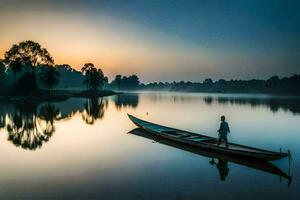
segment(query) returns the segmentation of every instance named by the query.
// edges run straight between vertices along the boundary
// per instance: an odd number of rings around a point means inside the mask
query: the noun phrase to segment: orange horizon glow
[[[105,13],[92,13],[69,9],[63,10],[44,7],[14,5],[2,5],[3,12],[0,12],[0,22],[3,28],[0,33],[0,59],[4,57],[4,53],[13,45],[25,40],[32,40],[39,43],[50,52],[56,64],[68,64],[78,71],[86,63],[90,62],[102,69],[107,76],[111,79],[118,74],[126,75],[137,74],[142,82],[163,81],[199,81],[209,77],[215,79],[225,78],[223,79],[241,78],[245,79],[258,78],[268,78],[288,62],[292,63],[297,62],[292,59],[286,59],[280,52],[276,54],[244,51],[239,49],[217,48],[200,45],[154,28]],[[286,71],[280,75],[291,75],[290,71]]]

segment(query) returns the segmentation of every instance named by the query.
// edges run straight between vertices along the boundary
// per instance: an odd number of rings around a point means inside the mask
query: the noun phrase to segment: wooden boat
[[[227,149],[223,143],[219,147],[217,144],[219,139],[208,136],[198,134],[186,131],[164,126],[153,123],[146,121],[140,119],[128,114],[128,116],[133,123],[140,128],[141,128],[158,137],[162,138],[176,142],[193,146],[199,148],[208,150],[212,152],[220,153],[232,156],[245,158],[249,159],[262,160],[268,161],[277,160],[285,157],[290,154],[283,152],[275,152],[257,148],[242,145],[233,143],[229,143],[229,147]]]
[[[166,145],[179,149],[192,153],[205,157],[213,159],[218,159],[223,161],[224,162],[231,162],[239,165],[244,166],[261,171],[263,171],[272,174],[277,175],[288,180],[288,185],[290,185],[292,180],[292,177],[284,172],[279,168],[273,164],[267,161],[261,160],[255,160],[243,158],[238,157],[210,151],[210,150],[200,148],[186,144],[179,143],[174,141],[155,136],[155,135],[141,128],[135,128],[128,133],[148,139],[149,139],[164,145]]]

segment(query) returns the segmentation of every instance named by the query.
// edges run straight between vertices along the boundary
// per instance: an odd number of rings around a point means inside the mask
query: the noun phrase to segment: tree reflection
[[[91,98],[87,99],[85,104],[84,105],[84,110],[82,113],[82,118],[86,123],[90,125],[94,124],[96,120],[101,119],[104,117],[105,110],[107,107],[108,106],[108,102],[102,98]]]
[[[117,109],[117,110],[121,110],[122,108],[129,107],[136,108],[138,106],[139,100],[139,95],[137,94],[128,94],[124,95],[120,94],[121,95],[116,95],[114,99],[115,105]]]
[[[0,113],[0,130],[5,127],[6,121],[5,115],[1,115]]]
[[[47,104],[46,106],[41,107],[39,115],[40,115],[40,119],[44,120],[45,122],[44,134],[48,136],[47,138],[50,138],[55,131],[54,120],[58,120],[61,114],[60,113],[59,109],[55,107],[55,106],[51,104]]]
[[[53,105],[49,104],[45,106],[41,106],[39,113],[36,105],[28,106],[26,104],[22,104],[15,107],[13,114],[8,114],[8,121],[6,127],[8,134],[8,140],[12,142],[15,146],[30,150],[35,150],[41,147],[44,143],[48,141],[53,134],[55,130],[54,121],[60,114],[59,110]]]
[[[210,96],[206,96],[202,98],[204,99],[202,100],[206,103],[204,104],[210,105],[215,102],[219,104],[244,105],[249,105],[252,107],[256,107],[260,106],[267,107],[273,112],[275,113],[279,110],[281,109],[285,111],[289,111],[295,114],[299,114],[300,112],[300,102],[298,97],[289,97],[291,98],[285,97],[254,97],[244,97],[238,96],[234,97],[230,96],[214,97]]]

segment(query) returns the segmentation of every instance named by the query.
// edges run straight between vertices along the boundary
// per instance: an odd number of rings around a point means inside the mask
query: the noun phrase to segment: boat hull
[[[143,137],[157,142],[161,144],[170,146],[179,149],[196,154],[202,156],[209,158],[213,158],[220,159],[227,162],[231,162],[244,166],[263,171],[286,178],[289,182],[290,185],[291,181],[291,176],[290,176],[285,173],[280,169],[273,164],[267,161],[263,160],[257,160],[247,159],[240,157],[232,156],[221,153],[219,153],[204,149],[195,147],[187,144],[182,144],[172,140],[168,140],[160,137],[158,137],[151,133],[140,128],[136,128],[132,130],[129,133],[134,135]]]
[[[261,149],[246,146],[232,143],[229,143],[229,148],[221,146],[217,146],[216,143],[217,139],[207,136],[189,132],[164,126],[156,124],[146,121],[142,120],[131,115],[128,115],[131,121],[138,127],[152,134],[156,137],[176,142],[181,144],[188,145],[205,150],[221,154],[249,159],[260,160],[271,161],[281,159],[289,155],[287,153],[279,152],[273,152]],[[192,140],[182,139],[182,137],[174,137],[166,132],[171,131],[181,133],[188,135],[197,137],[198,136],[203,138],[209,140],[213,141],[214,143],[194,141]],[[234,149],[230,148],[232,147],[237,147]],[[160,131],[164,129],[166,131]]]

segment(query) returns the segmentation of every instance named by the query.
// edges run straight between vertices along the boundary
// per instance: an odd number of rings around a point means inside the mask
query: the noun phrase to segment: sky
[[[3,58],[5,53],[11,46],[24,40],[33,40],[40,43],[43,47],[47,48],[57,64],[70,64],[73,68],[80,69],[86,62],[92,62],[111,78],[118,74],[126,75],[137,74],[143,82],[162,81],[201,81],[206,78],[219,79],[237,79],[268,78],[273,75],[288,76],[300,72],[300,1],[285,0],[96,0],[0,0],[0,58]]]

